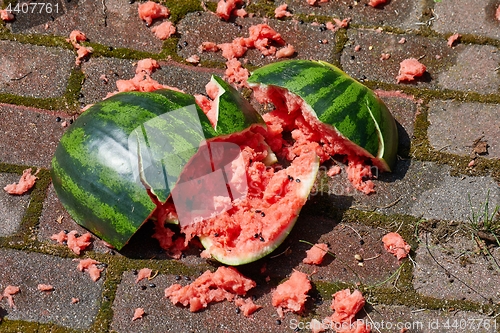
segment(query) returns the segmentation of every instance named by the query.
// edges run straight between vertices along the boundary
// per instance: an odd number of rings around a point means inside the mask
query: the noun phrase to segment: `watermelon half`
[[[369,163],[383,171],[390,171],[395,163],[398,144],[398,136],[395,120],[383,102],[368,88],[331,64],[321,61],[297,60],[289,60],[269,64],[254,71],[247,81],[254,90],[256,98],[262,103],[272,103],[276,109],[267,118],[266,123],[278,123],[295,136],[294,141],[315,140],[321,145],[320,154],[323,161],[331,156],[346,155],[356,164]],[[277,143],[271,148],[278,150],[287,143]]]
[[[96,104],[83,113],[65,133],[61,139],[53,158],[51,171],[54,188],[61,202],[76,222],[120,250],[144,222],[152,216],[158,205],[166,201],[184,167],[195,154],[205,140],[245,130],[253,124],[259,127],[264,125],[258,113],[226,83],[218,78],[213,78],[222,88],[217,103],[221,105],[217,129],[213,128],[208,118],[196,104],[193,96],[169,90],[159,90],[147,93],[139,92],[120,93]],[[228,103],[234,107],[231,113]]]

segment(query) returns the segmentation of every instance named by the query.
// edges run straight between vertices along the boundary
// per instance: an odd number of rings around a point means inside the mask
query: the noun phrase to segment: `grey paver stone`
[[[3,129],[0,133],[0,161],[5,163],[37,166],[46,168],[50,167],[51,160],[60,138],[64,132],[64,128],[56,120],[57,115],[64,119],[64,114],[26,107],[0,104],[0,121]]]
[[[71,51],[59,48],[41,46],[26,44],[10,41],[0,41],[0,93],[6,93],[38,98],[59,97],[65,93],[69,75],[75,60],[75,56]]]
[[[222,57],[222,52],[204,52],[200,53],[198,49],[202,42],[230,43],[237,37],[249,37],[249,32],[248,28],[252,25],[266,23],[280,34],[286,43],[293,45],[296,51],[294,58],[330,61],[338,56],[334,55],[335,43],[335,34],[330,31],[321,32],[310,24],[301,24],[296,21],[265,20],[258,18],[253,18],[235,19],[235,23],[222,21],[215,15],[208,13],[204,13],[200,15],[194,14],[189,14],[178,24],[177,29],[181,36],[179,44],[181,48],[178,52],[182,57],[187,58],[193,55],[198,55],[203,60],[208,60],[224,62],[227,60]],[[261,52],[256,49],[248,49],[243,58],[249,61],[252,65],[261,66],[276,60],[274,56],[262,57]],[[329,43],[318,43],[326,39]],[[219,33],[213,34],[215,28]]]
[[[405,34],[401,35],[364,29],[348,29],[347,34],[349,40],[341,55],[341,64],[346,73],[358,79],[391,83],[396,83],[401,61],[410,58],[417,58],[427,69],[425,74],[412,82],[401,82],[400,84],[432,89],[438,88],[436,80],[438,74],[445,68],[454,64],[457,52],[446,45],[446,40],[437,38],[426,38],[422,36]],[[381,56],[384,52],[390,54],[390,59],[381,60]],[[405,38],[405,42],[400,44],[401,38]],[[355,50],[359,44],[360,50]],[[436,60],[436,56],[441,57]]]
[[[85,329],[90,327],[94,321],[99,308],[103,286],[104,271],[99,281],[93,282],[87,273],[78,271],[76,267],[78,263],[68,258],[68,259],[36,253],[32,253],[6,249],[0,249],[0,285],[2,289],[9,285],[20,286],[20,292],[14,296],[15,308],[9,308],[5,300],[2,301],[2,306],[6,312],[6,318],[13,320],[21,320],[45,323],[51,322],[62,326],[79,329]],[[48,284],[54,287],[53,292],[42,292],[37,289],[38,284]],[[72,297],[78,298],[79,302],[72,304]]]
[[[289,11],[295,14],[303,14],[313,16],[326,16],[335,17],[341,19],[352,18],[352,24],[375,26],[384,26],[388,25],[398,27],[402,29],[417,29],[419,20],[422,14],[423,8],[423,2],[406,0],[402,1],[390,1],[384,7],[374,8],[361,1],[331,1],[320,3],[319,2],[314,6],[309,5],[305,0],[293,0],[287,2]],[[277,5],[284,3],[284,1],[276,4]]]
[[[163,42],[156,37],[139,17],[137,9],[139,2],[132,3],[115,0],[108,0],[104,2],[86,1],[60,1],[63,15],[56,15],[55,19],[35,25],[34,15],[19,15],[14,22],[10,24],[12,32],[25,34],[29,33],[46,34],[68,37],[73,30],[81,30],[90,41],[114,47],[127,48],[156,53],[160,52]]]
[[[428,135],[430,143],[435,149],[459,155],[469,156],[473,151],[473,145],[474,141],[480,138],[488,142],[488,155],[482,155],[487,158],[500,158],[500,147],[498,142],[500,137],[500,105],[496,104],[464,103],[452,100],[435,100],[429,103],[429,122]]]
[[[498,93],[500,85],[500,76],[496,71],[500,63],[500,53],[497,48],[492,46],[470,45],[468,46],[460,45],[455,48],[459,53],[456,60],[456,64],[447,70],[441,73],[437,76],[437,80],[440,87],[453,90],[468,91],[478,92],[482,94],[493,94]]]
[[[472,239],[470,234],[444,235],[438,242],[434,242],[439,234],[433,235],[423,231],[420,236],[421,243],[416,252],[413,285],[416,291],[424,295],[441,299],[468,300],[487,304],[491,300],[495,303],[500,300],[500,289],[498,281],[500,275],[497,264],[500,257],[500,252],[497,248],[490,251],[492,257],[478,253],[478,245]]]
[[[12,174],[0,173],[0,237],[10,236],[16,233],[20,227],[25,210],[29,204],[30,198],[29,194],[21,195],[10,195],[2,189],[7,185],[19,181],[20,176],[16,174]]]
[[[435,4],[434,9],[434,14],[437,19],[433,21],[432,28],[440,33],[451,33],[473,34],[479,36],[489,37],[495,39],[500,39],[499,28],[500,24],[495,18],[495,14],[498,3],[494,1],[486,0],[451,0],[447,1],[441,1]]]
[[[376,304],[370,314],[370,318],[365,320],[367,324],[371,325],[372,332],[391,333],[399,333],[407,329],[407,332],[417,332],[422,333],[443,332],[447,333],[462,332],[497,332],[498,325],[493,318],[483,314],[465,311],[450,311],[428,310],[402,306],[391,306]]]
[[[468,222],[471,215],[471,209],[477,212],[481,206],[488,200],[491,214],[496,205],[500,205],[500,188],[496,182],[490,177],[454,177],[449,175],[445,175],[441,182],[433,188],[426,191],[416,198],[415,203],[411,210],[411,214],[415,216],[420,216],[427,219],[441,219]],[[468,203],[470,198],[471,204]]]

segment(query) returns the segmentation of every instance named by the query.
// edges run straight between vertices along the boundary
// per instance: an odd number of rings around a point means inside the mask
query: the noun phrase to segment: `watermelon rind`
[[[170,190],[168,186],[157,184],[152,180],[139,176],[139,165],[142,155],[138,150],[130,149],[129,140],[141,125],[150,121],[161,120],[161,116],[169,112],[189,107],[193,108],[203,133],[196,133],[201,137],[213,137],[215,133],[204,113],[196,106],[194,97],[174,91],[158,91],[150,93],[132,92],[120,93],[96,104],[80,115],[62,137],[53,158],[51,171],[54,188],[62,204],[76,222],[118,249],[122,248],[153,211],[156,206],[143,185],[147,181],[157,187],[156,191],[164,196]],[[164,120],[155,122],[167,137],[175,124],[168,124]],[[183,140],[187,137],[176,136],[175,139]],[[190,156],[185,154],[185,164]],[[188,143],[178,142],[179,147]]]
[[[273,86],[286,89],[287,91],[300,97],[306,104],[306,111],[325,124],[331,125],[341,136],[358,146],[361,153],[374,161],[375,166],[381,167],[381,171],[391,171],[395,164],[397,155],[398,137],[396,123],[392,115],[386,106],[374,92],[333,65],[323,61],[297,60],[286,60],[264,66],[253,71],[247,82],[251,88]]]
[[[287,212],[291,217],[288,221],[288,223],[278,236],[271,240],[270,240],[257,251],[250,252],[245,254],[231,255],[230,251],[223,254],[219,254],[216,252],[210,252],[213,245],[212,238],[209,236],[199,236],[201,243],[212,258],[224,264],[234,266],[250,263],[260,259],[270,254],[283,243],[295,225],[301,209],[303,205],[299,205],[301,206],[294,211]],[[302,199],[304,204],[307,200],[310,194],[312,188],[315,182],[320,163],[319,158],[315,153],[314,162],[309,165],[309,169],[303,174],[295,176],[301,180],[300,185],[296,190],[295,195],[297,198]]]

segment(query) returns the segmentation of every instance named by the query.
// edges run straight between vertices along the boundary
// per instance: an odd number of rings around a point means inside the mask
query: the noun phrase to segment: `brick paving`
[[[253,16],[222,22],[209,9],[215,9],[216,1],[205,2],[207,10],[197,1],[166,1],[178,32],[166,42],[160,41],[137,16],[137,1],[58,1],[60,12],[40,15],[19,13],[13,23],[0,23],[0,183],[2,187],[17,180],[26,167],[42,170],[33,190],[19,197],[0,191],[0,291],[8,285],[20,286],[20,293],[14,295],[15,308],[10,308],[6,298],[0,300],[0,332],[117,332],[307,332],[312,319],[321,320],[332,313],[330,305],[333,292],[347,287],[361,289],[368,302],[357,318],[372,326],[372,332],[445,332],[500,332],[500,245],[470,213],[483,211],[487,201],[490,215],[500,203],[500,22],[494,18],[498,0],[390,1],[382,8],[373,8],[364,1],[331,1],[311,6],[304,0],[287,1],[293,18],[277,20],[269,13],[283,2],[255,1],[245,7]],[[330,178],[318,177],[317,186],[287,240],[272,254],[257,262],[239,267],[242,273],[256,280],[258,286],[249,293],[262,308],[246,319],[231,302],[216,303],[196,314],[165,299],[163,290],[174,283],[187,284],[208,269],[214,270],[217,264],[199,257],[199,249],[192,249],[179,260],[170,259],[151,237],[151,226],[146,224],[120,253],[94,237],[91,247],[78,257],[49,237],[62,230],[85,232],[62,207],[50,182],[50,163],[56,147],[66,127],[83,106],[97,102],[116,89],[116,80],[133,78],[137,61],[149,57],[157,58],[162,66],[152,76],[161,83],[179,88],[191,94],[203,93],[211,74],[224,75],[224,58],[219,53],[197,51],[202,41],[221,43],[248,36],[249,26],[267,22],[296,48],[296,58],[325,60],[340,66],[345,72],[374,89],[386,103],[398,122],[400,144],[396,169],[375,179],[377,193],[367,196],[356,191],[343,174]],[[271,292],[295,270],[309,273],[313,286],[304,314],[288,314],[280,320],[271,304]],[[411,258],[399,261],[384,250],[380,238],[389,231],[399,231],[412,246]],[[396,83],[400,62],[409,57],[418,58],[428,68],[425,76],[412,83]],[[86,33],[95,52],[79,66],[75,65],[76,52],[65,40],[75,28]],[[300,262],[309,246],[303,242],[327,242],[335,256],[327,256],[324,264],[314,268]],[[102,276],[97,282],[76,269],[77,259],[92,258],[101,262]],[[249,69],[276,61],[250,49],[245,56]],[[350,26],[334,32],[323,28],[321,23],[351,17]],[[137,270],[147,267],[158,273],[153,279],[135,283]],[[142,319],[131,321],[135,308],[142,307],[146,313]],[[452,48],[447,45],[447,38],[456,32],[462,35]],[[36,290],[40,282],[55,286],[51,293]],[[198,67],[183,61],[194,54],[201,57]],[[473,150],[478,140],[488,143],[487,152]],[[390,59],[380,60],[382,53],[390,53]],[[5,8],[9,2],[0,0],[0,7]],[[354,255],[364,258],[361,266]]]

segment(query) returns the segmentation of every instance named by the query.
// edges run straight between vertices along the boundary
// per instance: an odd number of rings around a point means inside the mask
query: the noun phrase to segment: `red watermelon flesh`
[[[158,219],[155,225],[156,233],[154,237],[162,239],[161,235],[171,235],[165,225],[166,219],[177,216],[180,226],[180,230],[185,237],[185,245],[197,236],[205,248],[204,256],[211,256],[226,264],[237,265],[254,261],[273,251],[286,237],[291,230],[301,208],[305,203],[315,179],[319,164],[314,143],[308,148],[303,145],[301,154],[296,156],[292,161],[286,161],[282,164],[275,163],[275,157],[269,155],[269,146],[265,141],[266,129],[260,126],[254,126],[246,131],[210,141],[206,150],[201,149],[185,168],[167,203],[160,206],[156,213]],[[214,152],[213,146],[230,143],[235,146],[235,151],[224,149],[227,158],[212,153],[212,159],[207,160],[207,152]],[[226,178],[216,177],[203,182],[204,177],[214,177],[215,171],[223,170],[222,174]],[[170,241],[168,245],[174,246],[176,241]],[[235,158],[235,154],[239,149],[239,156]]]
[[[303,99],[294,94],[290,93],[285,89],[272,86],[253,87],[256,100],[263,104],[273,103],[275,109],[263,116],[268,128],[266,139],[272,149],[279,157],[289,160],[301,154],[303,147],[309,147],[312,142],[317,143],[316,152],[322,163],[333,157],[345,157],[347,161],[347,176],[355,188],[366,194],[374,192],[374,183],[369,179],[373,177],[373,167],[383,170],[387,168],[376,159],[370,159],[368,154],[359,146],[343,137],[339,132],[330,126],[320,121],[309,112]]]

